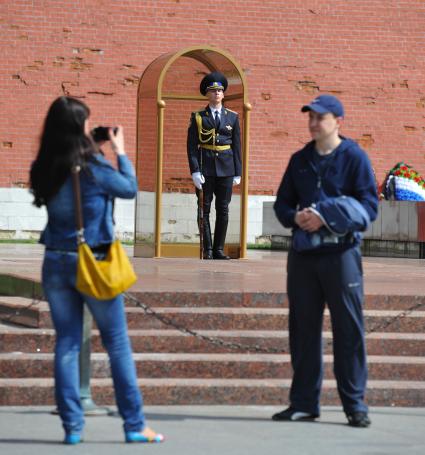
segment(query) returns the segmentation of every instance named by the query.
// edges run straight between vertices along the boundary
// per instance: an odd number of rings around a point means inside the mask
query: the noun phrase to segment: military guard
[[[241,153],[240,128],[238,114],[222,106],[224,94],[229,82],[221,72],[212,72],[204,77],[200,84],[200,91],[202,95],[207,96],[209,103],[205,109],[192,113],[188,130],[187,149],[190,170],[198,198],[198,207],[201,199],[201,191],[203,195],[203,218],[200,226],[203,230],[203,259],[231,259],[223,253],[228,223],[229,204],[232,196],[232,187],[241,183]],[[216,220],[214,234],[214,242],[212,238],[209,217],[212,200],[215,194]]]

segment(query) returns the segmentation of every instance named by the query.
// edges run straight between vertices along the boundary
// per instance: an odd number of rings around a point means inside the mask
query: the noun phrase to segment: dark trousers
[[[291,360],[294,373],[290,393],[290,404],[298,410],[315,414],[320,414],[319,402],[323,374],[322,351],[322,325],[325,302],[328,306],[331,318],[333,338],[334,370],[339,395],[346,413],[357,411],[367,411],[364,399],[367,377],[366,353],[364,336],[363,305],[363,278],[360,248],[352,248],[343,252],[312,255],[303,255],[291,250],[288,256],[287,288],[289,303],[289,329]]]
[[[208,217],[210,213],[210,210],[214,195],[215,198],[216,219],[228,219],[229,205],[232,195],[233,181],[233,177],[223,177],[205,176],[205,183],[203,184],[204,198],[204,203],[203,208],[204,212],[204,216]]]
[[[232,196],[233,180],[233,176],[225,177],[205,176],[205,182],[203,185],[203,207],[204,229],[204,249],[222,250],[224,246],[228,223],[229,204]],[[211,205],[215,195],[216,223],[214,233],[214,247],[212,244],[209,223],[209,218]],[[197,189],[198,201],[199,205],[199,192]]]

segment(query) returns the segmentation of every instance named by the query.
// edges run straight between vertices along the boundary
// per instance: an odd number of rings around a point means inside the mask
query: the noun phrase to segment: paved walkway
[[[86,419],[85,442],[74,448],[60,444],[63,435],[58,416],[50,415],[51,408],[34,408],[0,407],[0,453],[7,455],[33,455],[37,452],[43,455],[59,455],[73,452],[82,455],[152,454],[159,455],[257,455],[261,454],[276,455],[423,455],[425,451],[425,435],[424,430],[425,408],[375,408],[371,410],[372,426],[366,430],[348,427],[340,409],[335,407],[323,408],[321,420],[314,423],[292,423],[271,422],[270,415],[280,409],[272,406],[255,407],[227,406],[184,406],[168,407],[156,406],[145,409],[148,424],[153,428],[164,433],[167,439],[163,444],[146,446],[124,444],[120,419],[116,417],[91,417]]]
[[[201,261],[197,259],[177,258],[152,259],[148,258],[132,258],[140,281],[131,289],[135,291],[213,291],[217,290],[235,292],[285,292],[286,252],[249,250],[248,259],[225,261]],[[425,260],[367,257],[363,259],[366,294],[414,295],[425,296]],[[39,280],[43,246],[31,244],[0,244],[0,273],[11,273]],[[132,254],[132,248],[128,248],[129,254]]]

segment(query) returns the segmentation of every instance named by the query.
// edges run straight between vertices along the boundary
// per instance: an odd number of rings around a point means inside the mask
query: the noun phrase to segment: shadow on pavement
[[[35,445],[33,444],[45,445],[56,445],[61,444],[62,446],[62,443],[58,441],[47,440],[39,439],[41,440],[33,439],[25,439],[21,438],[17,439],[4,439],[0,438],[0,444],[28,444]]]

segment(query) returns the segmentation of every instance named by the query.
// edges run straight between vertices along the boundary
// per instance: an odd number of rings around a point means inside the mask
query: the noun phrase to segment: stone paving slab
[[[132,291],[149,292],[221,291],[234,292],[285,292],[286,253],[276,251],[248,250],[248,259],[225,261],[203,261],[189,258],[133,258],[132,260],[139,277],[138,282],[133,286]],[[365,293],[372,295],[425,295],[425,260],[392,258],[366,257],[363,260],[365,280]],[[12,274],[36,280],[40,280],[40,268],[43,252],[43,246],[35,244],[0,244],[0,274]],[[127,246],[127,251],[132,255],[132,248]]]
[[[84,443],[73,449],[60,443],[63,435],[58,417],[50,414],[52,407],[0,407],[0,453],[10,455],[33,455],[35,451],[47,455],[59,455],[73,452],[82,455],[108,455],[144,453],[150,455],[186,455],[190,453],[198,455],[257,455],[261,454],[276,455],[326,455],[333,454],[356,455],[423,455],[425,451],[425,434],[422,427],[425,417],[425,408],[371,408],[372,427],[365,429],[349,428],[340,407],[323,407],[320,420],[316,422],[291,423],[271,422],[270,415],[281,410],[282,406],[148,406],[145,410],[148,424],[156,430],[164,433],[167,439],[163,444],[146,446],[125,445],[122,441],[121,421],[118,416],[87,417]]]

